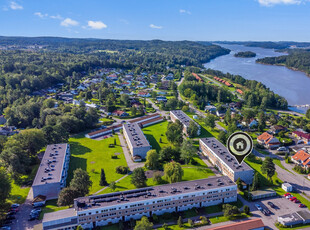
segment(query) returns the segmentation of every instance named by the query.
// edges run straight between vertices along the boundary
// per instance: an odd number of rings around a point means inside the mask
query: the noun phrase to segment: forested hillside
[[[310,73],[310,50],[306,49],[297,49],[293,50],[287,50],[289,54],[290,55],[286,55],[277,57],[268,57],[260,59],[256,61],[263,64],[280,65],[285,65],[286,67],[305,72],[305,73],[309,75]]]

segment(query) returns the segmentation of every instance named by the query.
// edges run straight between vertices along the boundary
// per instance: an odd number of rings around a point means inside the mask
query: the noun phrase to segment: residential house
[[[124,117],[129,116],[129,114],[123,111],[119,110],[116,110],[112,112],[112,115],[115,116]]]
[[[167,102],[167,98],[164,96],[157,96],[156,99],[157,102],[162,102],[160,101]]]
[[[215,113],[216,111],[216,107],[212,105],[207,105],[206,107],[205,105],[205,110],[206,112]]]
[[[280,146],[280,142],[277,138],[270,134],[266,132],[263,133],[259,136],[257,138],[258,143],[264,146],[269,149],[274,149],[279,147]]]
[[[303,150],[300,150],[291,158],[293,162],[307,169],[309,166],[310,168],[310,154]]]
[[[139,91],[137,95],[140,97],[150,97],[151,96],[149,92],[145,91],[140,91],[140,93]]]
[[[299,131],[293,131],[292,134],[297,138],[301,140],[306,144],[310,144],[310,133],[306,133]]]
[[[118,77],[116,73],[114,73],[112,74],[107,76],[106,79],[110,81],[117,81],[118,79]]]
[[[225,116],[226,112],[226,110],[217,110],[216,112],[216,116],[221,117],[219,118],[223,118]]]
[[[2,125],[6,123],[6,119],[5,119],[4,115],[0,115],[0,125]]]
[[[257,127],[258,125],[258,121],[255,119],[251,119],[249,125],[250,128]]]
[[[169,73],[165,78],[164,76],[164,80],[169,81],[174,80],[174,75],[171,73]]]
[[[287,131],[287,128],[281,125],[275,125],[271,127],[270,132],[274,134],[277,134],[282,131]]]
[[[6,136],[10,136],[15,134],[19,132],[17,131],[15,126],[3,126],[5,127],[0,127],[0,135]]]

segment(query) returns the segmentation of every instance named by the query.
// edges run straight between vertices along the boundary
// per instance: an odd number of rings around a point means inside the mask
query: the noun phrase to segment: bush
[[[119,158],[115,155],[111,155],[111,159],[117,159]]]
[[[157,215],[155,214],[152,215],[153,221],[155,223],[159,223],[159,219]]]
[[[129,168],[125,166],[117,166],[116,169],[116,173],[121,174],[127,174],[129,172]]]
[[[197,165],[199,163],[193,158],[192,158],[190,163],[193,165]]]
[[[159,172],[154,172],[152,179],[153,179],[154,183],[158,184],[162,184],[163,180],[162,179],[161,173]]]
[[[163,219],[168,220],[172,218],[172,214],[167,212],[163,214],[162,217]]]

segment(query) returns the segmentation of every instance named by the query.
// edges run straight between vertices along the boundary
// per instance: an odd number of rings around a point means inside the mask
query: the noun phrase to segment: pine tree
[[[259,180],[258,173],[255,173],[253,179],[252,186],[251,187],[251,191],[254,191],[258,189],[259,187]]]
[[[182,216],[179,216],[177,223],[180,228],[184,225],[183,224]]]
[[[101,169],[100,184],[100,186],[104,186],[108,185],[107,181],[106,180],[104,169]]]

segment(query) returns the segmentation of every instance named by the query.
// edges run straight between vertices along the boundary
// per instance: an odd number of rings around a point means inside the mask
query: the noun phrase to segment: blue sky
[[[310,0],[304,0],[108,0],[0,0],[0,35],[13,36],[53,36],[90,38],[124,39],[133,39],[194,40],[236,40],[241,41],[253,40],[260,41],[265,40],[280,41],[310,41]]]

